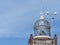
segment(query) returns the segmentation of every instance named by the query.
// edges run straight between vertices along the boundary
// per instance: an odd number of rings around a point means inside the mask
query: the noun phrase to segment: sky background
[[[52,15],[53,15],[55,10],[56,12],[57,10],[58,14],[59,15],[55,16],[55,20],[52,20],[51,25],[51,37],[53,37],[55,33],[56,35],[57,33],[58,39],[58,45],[59,45],[60,41],[60,29],[59,31],[60,27],[60,0],[0,0],[0,45],[28,45],[28,40],[31,33],[33,33],[34,29],[33,28],[35,22],[37,22],[35,21],[39,19],[41,15],[40,14],[41,11],[43,14],[41,14],[45,16],[43,17],[47,17],[46,14],[47,9],[50,13]]]

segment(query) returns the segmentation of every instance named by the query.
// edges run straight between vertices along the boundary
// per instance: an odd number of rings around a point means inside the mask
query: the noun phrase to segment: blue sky
[[[60,38],[60,29],[59,31],[60,27],[60,14],[59,16],[60,12],[59,14],[60,10],[60,0],[0,0],[0,45],[28,45],[28,42],[27,44],[30,34],[33,33],[34,29],[33,28],[34,24],[36,21],[37,20],[40,18],[40,12],[43,12],[43,15],[46,17],[45,13],[46,14],[45,12],[48,11],[46,10],[50,11],[51,15],[53,15],[53,12],[56,11],[59,13],[57,14],[59,15],[55,16],[55,21],[54,19],[51,23],[52,28],[51,29],[52,38],[56,32],[57,36],[58,36],[58,45],[59,45],[60,40],[59,42],[60,39],[59,36]]]

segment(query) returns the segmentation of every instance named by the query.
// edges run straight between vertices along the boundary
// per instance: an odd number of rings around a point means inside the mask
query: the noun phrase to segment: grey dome
[[[43,19],[39,19],[39,21],[38,19],[34,25],[34,30],[35,36],[40,35],[50,35],[50,24],[47,20]]]
[[[38,27],[42,25],[49,27],[50,27],[50,23],[46,20],[42,19],[39,19],[39,21],[38,19],[34,25],[34,27]]]

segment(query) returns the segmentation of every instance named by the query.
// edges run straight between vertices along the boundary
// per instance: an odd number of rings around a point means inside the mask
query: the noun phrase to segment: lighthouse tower
[[[35,22],[34,27],[34,34],[35,35],[31,34],[29,40],[28,41],[28,45],[57,45],[57,35],[55,34],[53,38],[50,37],[51,35],[50,31],[51,33],[51,26],[49,21],[47,20],[42,16],[40,16],[40,19]]]

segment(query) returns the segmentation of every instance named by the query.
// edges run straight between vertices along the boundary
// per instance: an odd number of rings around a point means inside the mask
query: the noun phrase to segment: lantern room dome
[[[49,21],[43,18],[45,17],[41,16],[40,19],[35,22],[34,27],[34,31],[35,35],[50,35],[50,23],[48,22]]]
[[[40,25],[50,26],[50,24],[47,20],[43,19],[38,19],[40,20],[37,20],[34,26],[42,26]]]

